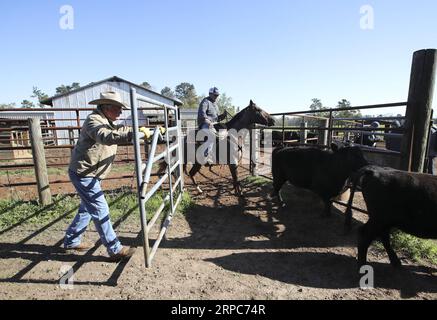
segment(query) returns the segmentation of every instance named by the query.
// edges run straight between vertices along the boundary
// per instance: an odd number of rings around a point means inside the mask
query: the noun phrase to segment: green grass
[[[410,259],[414,261],[419,263],[428,262],[433,264],[437,264],[437,242],[433,240],[421,239],[397,230],[391,233],[391,244],[393,248],[397,253],[401,253]],[[383,245],[378,241],[375,246],[379,250],[385,252]]]
[[[132,174],[135,170],[135,165],[133,164],[127,164],[123,165],[113,165],[111,169],[111,172],[118,173],[125,173]]]
[[[26,202],[19,200],[0,200],[0,232],[11,227],[16,225],[31,226],[36,227],[45,225],[57,219],[64,220],[69,223],[75,215],[80,202],[79,196],[69,196],[59,195],[53,198],[53,204],[45,207],[41,206],[35,201]],[[137,194],[127,189],[115,192],[106,192],[105,196],[110,207],[110,215],[113,222],[127,215],[139,217],[138,201]],[[146,204],[147,219],[150,219],[162,202],[163,197],[161,193],[157,193]],[[185,192],[183,195],[181,203],[178,208],[178,212],[185,213],[193,204],[191,197]]]
[[[36,174],[35,173],[34,169],[24,169],[10,170],[2,169],[4,170],[0,170],[0,176],[14,175],[29,176],[33,176]],[[47,170],[49,175],[64,174],[68,173],[67,172],[67,168],[48,168]]]
[[[34,169],[17,169],[9,170],[4,169],[0,170],[0,177],[10,175],[33,176],[36,174],[35,173]],[[134,172],[135,170],[135,165],[133,164],[127,164],[125,165],[114,165],[111,170],[111,172],[118,173],[126,173],[130,174]],[[59,168],[48,168],[47,170],[49,175],[62,175],[67,174],[68,168],[67,170],[67,167],[61,168],[63,167]]]
[[[180,204],[178,208],[178,212],[182,213],[184,215],[194,206],[194,202],[189,193],[188,192],[184,192],[182,196],[182,199]]]
[[[78,206],[79,200],[74,198],[61,196],[54,197],[54,204],[46,207],[40,206],[35,201],[25,202],[18,200],[0,200],[0,230],[3,230],[17,224],[23,223],[25,225],[37,225],[35,226],[43,225],[54,220],[71,211],[66,218],[72,218],[75,213],[75,208]]]
[[[272,181],[266,178],[259,176],[249,176],[243,180],[243,184],[247,185],[248,184],[254,185],[257,186],[265,186],[273,183],[272,182]]]

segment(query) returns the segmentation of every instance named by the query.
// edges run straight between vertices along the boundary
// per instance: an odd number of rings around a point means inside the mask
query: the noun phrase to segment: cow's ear
[[[333,143],[331,143],[331,149],[335,152],[337,152],[339,150],[339,146],[337,144]]]
[[[251,99],[250,101],[250,105],[248,106],[253,107],[254,103]]]

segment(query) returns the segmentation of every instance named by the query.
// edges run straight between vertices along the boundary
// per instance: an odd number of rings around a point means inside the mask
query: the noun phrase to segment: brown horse
[[[270,115],[270,114],[260,108],[251,99],[249,106],[244,109],[233,117],[230,121],[220,127],[216,127],[217,131],[220,129],[224,129],[228,130],[233,129],[237,132],[243,129],[249,130],[254,124],[259,124],[267,126],[271,126],[274,125],[274,119]],[[241,186],[238,180],[238,163],[231,163],[230,159],[227,159],[227,164],[229,167],[233,180],[234,189],[237,195],[241,197]],[[196,160],[188,174],[198,191],[202,193],[202,191],[197,183],[195,176],[200,170],[203,164],[200,163]],[[187,150],[187,140],[185,137],[183,144],[184,150]],[[231,143],[228,137],[227,145],[228,151],[230,148]],[[184,169],[187,162],[185,158],[185,162]],[[198,146],[196,144],[196,151]],[[184,152],[185,156],[186,152]]]

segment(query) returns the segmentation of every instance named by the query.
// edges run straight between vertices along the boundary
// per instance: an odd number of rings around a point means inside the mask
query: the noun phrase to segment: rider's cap
[[[211,94],[218,95],[216,96],[220,95],[219,90],[217,87],[214,87],[210,89],[209,92]]]

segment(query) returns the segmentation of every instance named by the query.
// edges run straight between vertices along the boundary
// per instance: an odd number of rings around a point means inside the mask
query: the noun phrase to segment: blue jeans
[[[213,161],[212,157],[213,157],[212,153],[215,143],[215,138],[211,139],[209,139],[206,143],[205,141],[206,148],[204,154],[205,158],[207,158],[211,161]],[[205,123],[201,125],[200,130],[205,130],[208,135],[217,133],[214,127],[211,128],[208,123]]]
[[[109,255],[117,254],[123,248],[115,233],[112,226],[109,215],[109,208],[101,188],[100,179],[89,177],[81,177],[74,172],[69,170],[69,177],[80,197],[81,201],[78,212],[73,221],[66,232],[64,243],[64,248],[73,248],[79,245],[81,242],[82,235],[86,230],[91,220],[92,219],[99,234],[102,242],[105,246]]]

